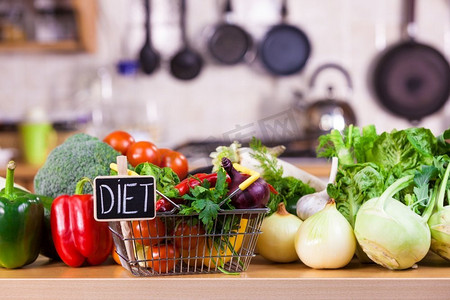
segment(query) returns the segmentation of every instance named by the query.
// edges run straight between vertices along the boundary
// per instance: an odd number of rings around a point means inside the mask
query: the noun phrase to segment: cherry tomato
[[[177,249],[171,244],[160,244],[158,245],[154,245],[148,248],[147,252],[148,266],[156,272],[162,273],[166,273],[173,270],[175,266],[180,255]]]
[[[135,141],[133,137],[128,133],[124,131],[114,131],[107,135],[103,140],[104,142],[108,144],[117,151],[123,153],[121,154],[126,155],[129,147],[133,144],[135,143]]]
[[[161,161],[160,163],[160,167],[169,167],[177,174],[180,179],[181,180],[182,180],[187,177],[188,171],[188,162],[186,158],[182,153],[168,149],[162,148],[163,149],[159,149],[159,154]]]
[[[158,149],[155,144],[147,141],[140,141],[134,143],[128,148],[127,155],[128,162],[134,167],[135,167],[141,163],[148,162],[159,166],[160,160],[158,154]]]
[[[190,224],[187,222],[183,222],[178,224],[175,229],[173,235],[175,236],[174,241],[175,246],[179,249],[187,250],[188,249],[194,249],[205,240],[205,236],[204,238],[205,231],[203,227],[200,223],[194,224]]]
[[[160,165],[158,166],[163,167],[163,160],[164,156],[168,154],[173,151],[173,150],[166,148],[158,148],[158,155],[160,158]]]
[[[151,220],[133,221],[132,224],[133,235],[138,243],[148,246],[157,244],[162,241],[165,234],[165,225],[163,221],[162,222],[160,218],[156,218]]]

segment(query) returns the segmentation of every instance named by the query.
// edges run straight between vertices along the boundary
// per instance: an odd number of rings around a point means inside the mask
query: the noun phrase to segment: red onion
[[[246,189],[238,193],[231,198],[231,204],[235,207],[239,209],[262,208],[266,206],[269,200],[270,194],[270,190],[268,185],[263,179],[259,178]],[[229,193],[230,193],[237,189],[239,185],[249,177],[249,175],[240,173],[233,167],[232,163],[228,158],[224,157],[222,160],[222,165],[225,170],[231,179],[229,186]]]

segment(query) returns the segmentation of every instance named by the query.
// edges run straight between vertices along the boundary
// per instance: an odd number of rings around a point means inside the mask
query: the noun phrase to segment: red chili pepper
[[[280,194],[278,192],[271,184],[267,183],[267,184],[269,188],[270,192],[276,195]]]
[[[103,263],[111,253],[113,246],[113,242],[111,233],[106,222],[99,222],[94,219],[93,208],[93,196],[89,194],[83,195],[77,193],[82,190],[82,180],[77,185],[76,195],[61,195],[54,200],[51,209],[51,227],[53,240],[58,254],[64,263],[72,267],[79,267],[85,262],[91,265],[97,265]]]
[[[204,180],[208,181],[211,185],[215,185],[215,184],[217,180],[217,173],[205,174],[207,173],[199,173],[187,178],[182,181],[177,185],[174,187],[179,190],[180,197],[188,193],[190,189],[201,184]]]
[[[209,182],[211,186],[215,186],[217,179],[217,173],[209,173],[211,174],[203,173],[198,173],[185,179],[174,187],[179,191],[179,196],[181,197],[189,192],[190,189],[194,188],[199,185],[205,180]],[[168,211],[172,210],[174,206],[168,201],[161,197],[156,203],[156,210],[164,212],[164,211]],[[178,204],[184,201],[181,199],[173,199],[171,200]],[[231,182],[231,180],[227,175],[227,182]]]

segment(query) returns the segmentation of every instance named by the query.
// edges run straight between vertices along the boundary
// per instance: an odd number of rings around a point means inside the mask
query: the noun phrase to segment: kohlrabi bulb
[[[431,250],[440,256],[450,261],[450,206],[444,206],[444,201],[447,194],[448,198],[450,195],[449,191],[447,189],[447,184],[449,179],[450,173],[450,163],[449,163],[446,170],[439,187],[437,198],[435,211],[430,218],[428,222],[429,228],[430,226],[432,240],[431,241]]]
[[[446,260],[450,260],[450,206],[447,206],[432,215],[428,222],[431,232],[431,250]]]
[[[377,197],[363,204],[360,208],[356,217],[355,230],[355,234],[358,241],[363,250],[369,257],[373,261],[389,269],[404,269],[409,268],[425,257],[430,247],[431,238],[430,235],[430,230],[427,225],[420,216],[415,213],[402,203],[392,198],[387,200],[384,209],[380,210],[376,204]]]
[[[354,231],[356,238],[363,250],[369,257],[373,261],[389,269],[406,269],[411,267],[416,263],[424,258],[430,248],[431,240],[430,230],[427,224],[427,218],[423,218],[411,210],[405,205],[391,196],[412,183],[412,176],[407,176],[398,180],[394,183],[378,198],[374,198],[364,203],[360,208],[357,214]]]

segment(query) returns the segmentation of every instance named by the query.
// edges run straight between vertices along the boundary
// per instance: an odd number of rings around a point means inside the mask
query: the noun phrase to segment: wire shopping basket
[[[116,250],[122,265],[134,275],[141,276],[193,274],[222,272],[227,273],[234,273],[243,271],[247,269],[254,254],[257,240],[262,222],[269,208],[219,210],[213,224],[206,233],[197,214],[185,215],[175,214],[181,207],[158,191],[155,192],[170,202],[175,208],[169,212],[158,212],[153,220],[118,221],[108,223],[112,232]],[[220,207],[229,199],[245,189],[259,178],[259,173],[243,167],[238,164],[234,164],[234,168],[251,175],[243,182],[218,205]]]
[[[262,221],[268,211],[267,207],[258,209],[247,209],[223,210],[219,212],[210,233],[206,233],[200,223],[197,214],[187,216],[160,212],[154,220],[109,222],[109,226],[112,232],[117,253],[123,266],[135,276],[180,275],[185,274],[228,273],[244,272],[249,266],[251,259],[255,256],[254,252]],[[149,237],[147,233],[152,233]]]

